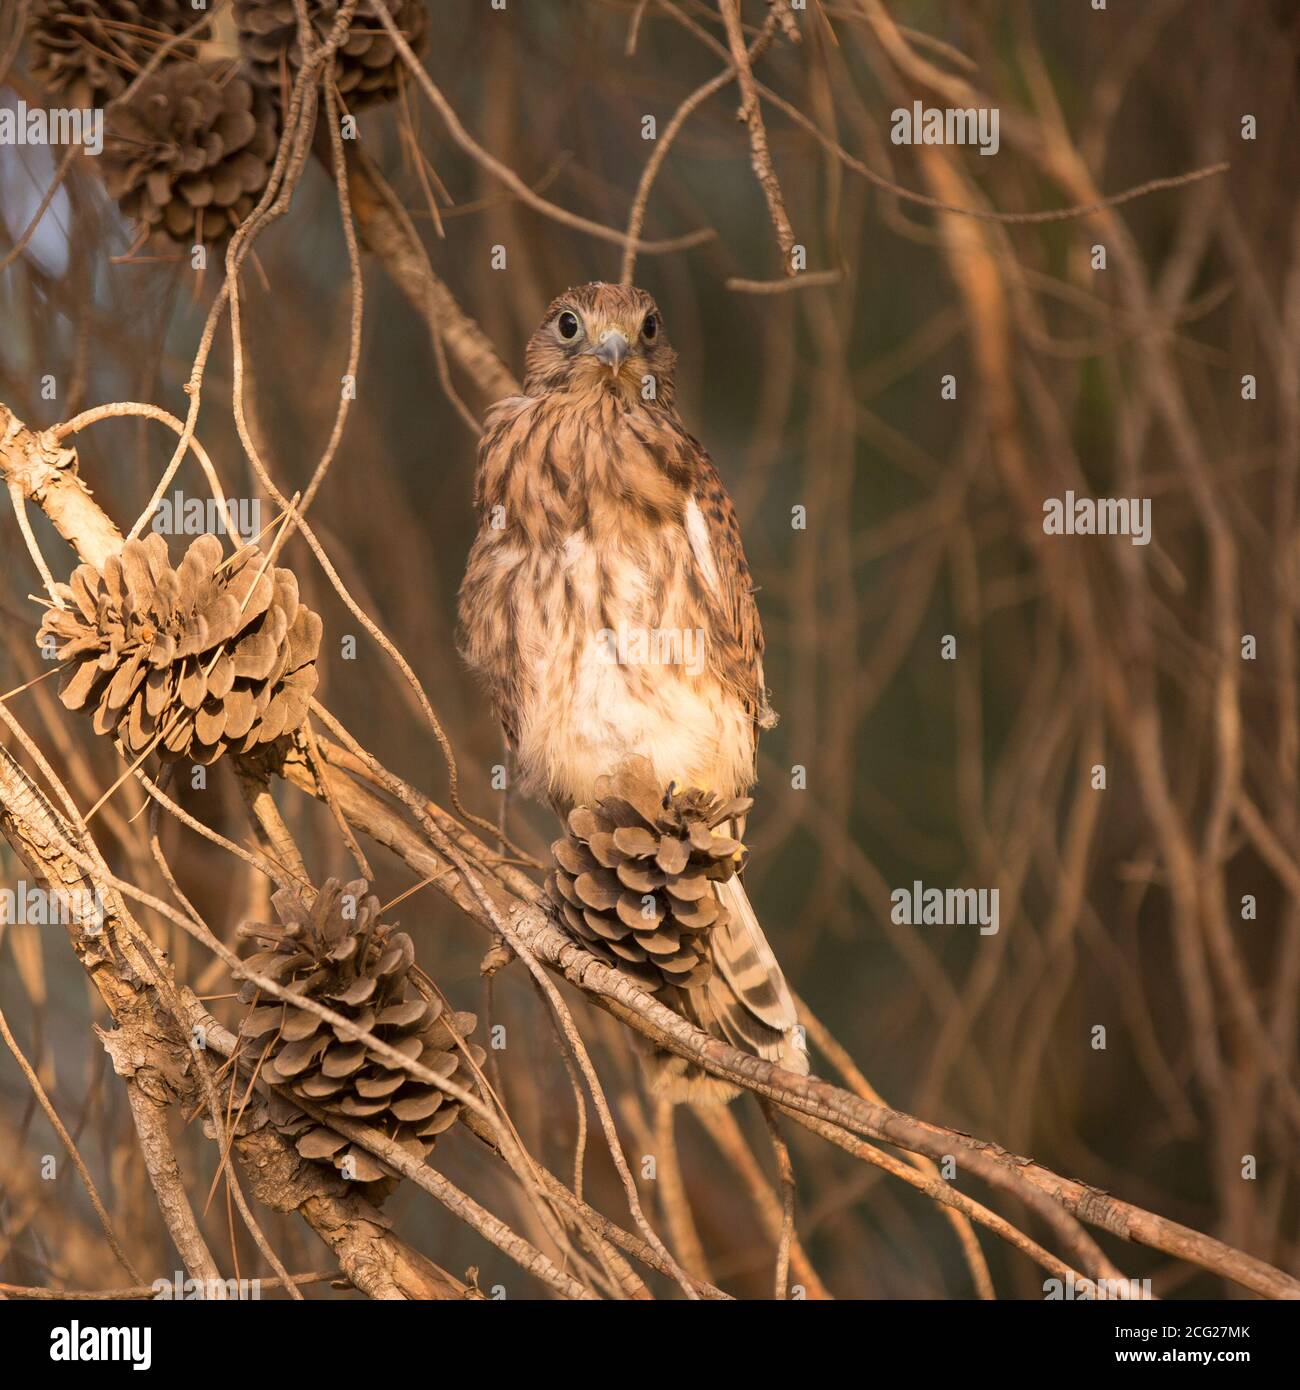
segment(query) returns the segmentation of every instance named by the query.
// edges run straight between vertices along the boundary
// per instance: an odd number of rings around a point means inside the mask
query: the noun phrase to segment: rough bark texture
[[[33,432],[0,402],[0,472],[8,483],[16,484],[24,497],[40,505],[59,533],[86,562],[99,566],[122,545],[122,534],[93,499],[90,490],[78,475],[76,450],[62,447],[51,431]]]

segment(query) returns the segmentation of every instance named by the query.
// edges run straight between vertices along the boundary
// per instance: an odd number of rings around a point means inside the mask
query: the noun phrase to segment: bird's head
[[[526,349],[524,389],[530,396],[557,390],[614,390],[630,400],[666,404],[672,400],[675,354],[667,342],[660,314],[653,298],[641,289],[597,282],[569,289],[552,302]]]

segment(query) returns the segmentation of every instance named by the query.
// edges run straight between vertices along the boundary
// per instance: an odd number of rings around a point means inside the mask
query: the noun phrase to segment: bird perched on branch
[[[489,688],[527,794],[548,800],[562,817],[597,800],[604,780],[630,761],[646,760],[658,789],[699,789],[723,800],[741,796],[754,783],[757,733],[775,722],[764,683],[762,633],[733,506],[707,452],[684,428],[675,406],[674,354],[653,298],[640,290],[596,282],[569,290],[554,301],[527,346],[523,393],[497,402],[486,418],[475,479],[479,526],[460,594],[462,651]],[[711,885],[725,911],[709,936],[712,963],[704,984],[675,991],[683,1013],[714,1035],[801,1074],[808,1070],[793,998],[737,875]],[[656,1051],[647,1061],[653,1090],[671,1099],[706,1103],[729,1099],[736,1091],[675,1056]]]

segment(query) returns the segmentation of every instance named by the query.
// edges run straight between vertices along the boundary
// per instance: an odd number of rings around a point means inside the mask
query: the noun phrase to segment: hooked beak
[[[610,329],[602,332],[598,346],[592,350],[592,354],[599,362],[609,367],[613,376],[617,374],[629,351],[628,339],[620,331]]]

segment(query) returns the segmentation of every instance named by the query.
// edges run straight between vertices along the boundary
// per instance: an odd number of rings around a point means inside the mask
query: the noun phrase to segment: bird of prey
[[[673,352],[653,298],[640,289],[594,283],[570,289],[553,301],[527,347],[523,394],[502,399],[487,413],[475,478],[479,525],[459,597],[462,652],[485,682],[515,758],[523,791],[549,801],[561,816],[596,799],[598,781],[634,757],[648,760],[658,787],[698,788],[726,799],[742,796],[754,782],[757,733],[775,722],[764,685],[762,632],[734,509],[712,461],[679,419],[675,403]],[[709,933],[714,967],[706,984],[678,992],[682,1013],[716,1036],[801,1074],[809,1069],[791,993],[737,876],[715,886],[728,918]],[[715,1103],[737,1092],[674,1055],[655,1051],[646,1060],[652,1091],[676,1102]],[[654,645],[665,632],[679,641]]]

